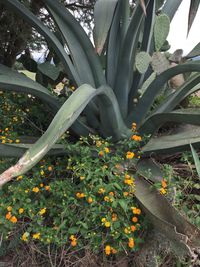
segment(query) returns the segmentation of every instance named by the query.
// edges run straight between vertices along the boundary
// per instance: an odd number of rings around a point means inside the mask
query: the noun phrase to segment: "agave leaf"
[[[141,177],[135,177],[135,185],[136,183],[135,191],[135,195],[138,200],[142,206],[145,212],[155,227],[159,231],[167,237],[172,243],[176,249],[176,252],[181,256],[189,254],[190,256],[193,255],[192,250],[194,247],[198,247],[200,244],[200,230],[193,225],[170,204],[164,196],[163,196],[155,189],[144,179]]]
[[[161,182],[163,178],[164,175],[162,171],[161,172],[161,167],[159,163],[156,163],[153,159],[149,158],[144,158],[140,160],[139,160],[136,166],[137,171],[138,175],[143,176],[145,179],[150,180],[155,183]]]
[[[165,153],[166,154],[170,154],[187,150],[189,150],[189,144],[191,144],[196,148],[200,148],[200,127],[194,127],[190,126],[186,131],[185,127],[184,129],[180,128],[180,130],[176,133],[170,135],[153,138],[142,148],[143,153],[146,155],[150,155],[154,153],[157,154]]]
[[[31,148],[32,144],[27,144],[20,143],[22,144],[0,144],[0,157],[7,157],[18,158],[22,156],[27,150]],[[52,150],[48,151],[47,155],[63,155],[68,154],[68,151],[66,151],[65,146],[60,144],[56,144],[50,149]]]
[[[188,59],[191,58],[195,57],[200,55],[200,41],[199,43],[184,57]]]
[[[167,2],[166,0],[162,9],[162,12],[166,14],[167,14],[170,19],[170,21],[172,20],[175,14],[178,9],[178,8],[182,2],[182,0],[172,0],[174,1],[167,0]]]
[[[183,73],[196,71],[199,72],[200,70],[200,65],[198,61],[194,61],[196,62],[188,63],[180,64],[180,65],[173,67],[161,73],[149,86],[143,95],[139,100],[138,104],[137,105],[130,113],[127,120],[130,125],[133,121],[137,122],[138,126],[142,123],[142,119],[143,120],[150,109],[156,97],[162,89],[162,88],[167,81],[178,74]]]
[[[176,110],[172,112],[166,113],[158,113],[149,117],[143,124],[139,129],[139,132],[142,133],[148,134],[152,134],[160,127],[167,122],[184,123],[195,125],[200,125],[200,109],[196,108],[194,109],[186,109]]]
[[[70,51],[70,55],[74,64],[75,67],[80,77],[81,81],[81,83],[88,83],[92,85],[93,86],[95,86],[95,84],[91,67],[88,61],[87,57],[83,48],[81,44],[77,39],[71,27],[69,27],[61,17],[50,8],[48,8],[50,12],[61,32]],[[64,12],[65,11],[62,7],[62,11]],[[69,16],[73,17],[71,14]],[[66,15],[68,15],[67,12]]]
[[[153,52],[154,48],[153,31],[155,18],[155,9],[156,1],[153,0],[149,2],[149,3],[146,10],[147,11],[147,15],[144,22],[144,28],[142,42],[141,47],[141,51],[144,51],[152,55],[152,50]],[[141,87],[145,79],[148,79],[148,75],[146,72],[143,76],[137,71],[136,70],[133,74],[133,79],[130,90],[129,95],[128,112],[133,108],[134,102],[133,104],[133,99],[137,96],[139,88]]]
[[[142,85],[142,86],[138,91],[142,96],[152,81],[154,81],[156,77],[156,73],[154,72],[153,72],[152,73],[148,78]]]
[[[72,124],[78,117],[90,101],[94,96],[102,95],[100,103],[102,102],[102,111],[103,115],[107,114],[107,118],[111,120],[110,121],[109,128],[115,127],[113,130],[119,139],[123,136],[127,138],[127,134],[131,134],[130,132],[123,123],[121,116],[120,118],[119,107],[117,106],[117,102],[115,99],[115,105],[113,105],[114,94],[111,88],[103,86],[97,90],[86,84],[79,87],[63,105],[59,110],[52,121],[50,125],[46,131],[38,141],[33,145],[31,147],[18,162],[13,166],[0,175],[0,186],[1,186],[15,177],[26,172],[34,166],[52,147],[62,135]],[[107,121],[105,118],[105,122]]]
[[[140,0],[140,3],[142,8],[145,15],[146,16],[147,15],[146,10],[145,1],[144,0]]]
[[[200,179],[200,160],[198,155],[196,151],[190,143],[190,146],[194,160],[196,169],[199,177]]]
[[[188,24],[187,35],[188,35],[192,25],[197,13],[200,2],[200,0],[191,0],[190,3],[189,13],[188,20]]]
[[[44,62],[46,63],[38,64],[38,70],[44,75],[48,77],[54,81],[56,81],[59,76],[60,72],[59,68],[53,65],[48,62]]]
[[[154,28],[154,34],[155,48],[156,52],[160,51],[160,50],[165,42],[169,33],[170,25],[170,21],[169,17],[165,14],[161,14],[161,15],[156,16]]]
[[[114,14],[114,13],[118,0],[109,0],[111,1],[103,0],[98,0],[95,5],[94,8],[94,22],[95,26],[94,27],[94,40],[96,52],[100,55],[101,54],[105,43],[107,39],[108,33],[111,26]]]
[[[29,9],[28,9],[22,4],[18,1],[16,0],[11,0],[3,1],[5,0],[0,0],[0,3],[2,3],[8,6],[21,16],[25,20],[29,23],[32,24],[30,25],[39,31],[46,39],[48,43],[54,50],[61,60],[65,69],[66,73],[68,73],[75,82],[75,83],[79,85],[81,84],[80,79],[80,78],[73,65],[70,58],[69,57],[63,47],[59,40],[56,37],[37,17],[31,13]]]
[[[139,3],[139,1],[134,9],[124,40],[122,44],[121,54],[119,59],[116,77],[114,89],[116,95],[118,100],[121,111],[123,117],[127,117],[128,107],[128,96],[132,82],[132,79],[133,63],[137,52],[139,35],[143,19],[144,19],[144,13]],[[150,3],[148,2],[150,1],[146,0],[146,3]],[[127,77],[131,77],[129,78],[127,80]]]
[[[161,103],[153,114],[172,111],[182,100],[190,94],[195,92],[195,91],[199,90],[199,86],[195,87],[200,83],[200,74],[198,73],[194,75],[193,75],[178,89],[172,94],[163,102]]]
[[[61,105],[59,101],[44,87],[29,78],[24,75],[11,70],[8,68],[1,65],[0,66],[0,73],[8,73],[6,74],[0,74],[0,86],[1,90],[12,91],[14,91],[22,93],[30,94],[34,96],[38,97],[48,104],[56,111],[61,107]]]
[[[58,25],[62,33],[70,46],[70,49],[73,49],[72,57],[76,57],[76,66],[80,63],[81,59],[77,57],[81,54],[79,54],[78,49],[79,46],[82,54],[84,50],[85,55],[83,58],[86,63],[86,57],[92,71],[95,82],[95,86],[98,87],[101,85],[106,83],[105,80],[100,62],[97,56],[94,51],[94,48],[90,40],[86,34],[84,30],[69,11],[57,0],[46,0],[45,5],[53,11],[54,18]],[[83,65],[81,65],[81,66],[83,70]],[[79,72],[80,74],[80,69]]]
[[[118,60],[120,44],[119,36],[120,32],[120,27],[121,7],[121,2],[123,1],[118,1],[118,3],[116,7],[112,23],[108,37],[107,55],[106,56],[107,62],[106,73],[107,81],[108,85],[112,87],[113,89],[114,85],[116,75]],[[125,2],[124,0],[123,4]]]

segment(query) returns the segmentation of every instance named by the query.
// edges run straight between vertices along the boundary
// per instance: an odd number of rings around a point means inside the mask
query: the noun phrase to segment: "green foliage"
[[[82,250],[86,245],[92,251],[96,253],[105,250],[106,246],[112,246],[111,252],[105,251],[107,255],[114,254],[118,252],[137,250],[144,230],[144,216],[139,208],[136,200],[134,196],[135,187],[134,182],[134,176],[130,176],[126,171],[121,176],[119,160],[126,159],[125,150],[135,152],[135,156],[133,160],[136,164],[139,153],[138,150],[138,142],[133,140],[126,140],[120,143],[117,151],[109,140],[103,140],[96,136],[90,136],[90,139],[82,138],[74,144],[66,144],[67,150],[73,152],[73,155],[66,159],[61,158],[53,159],[47,158],[43,160],[29,172],[26,175],[20,176],[12,183],[6,185],[0,193],[2,201],[0,208],[1,219],[0,228],[4,240],[11,239],[10,232],[13,235],[17,234],[21,242],[29,242],[32,240],[48,244],[53,243],[58,247],[65,245],[67,249],[74,250],[73,246]],[[134,238],[134,244],[131,243],[131,238]],[[5,159],[0,162],[5,165]]]

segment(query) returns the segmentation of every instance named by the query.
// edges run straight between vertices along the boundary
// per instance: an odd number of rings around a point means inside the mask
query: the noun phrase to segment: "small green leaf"
[[[76,234],[79,230],[79,228],[77,227],[72,227],[68,229],[68,233],[71,234]]]
[[[121,199],[120,201],[119,199],[119,204],[124,211],[126,212],[127,210],[127,202],[126,201]]]
[[[48,77],[54,81],[57,79],[60,73],[60,71],[57,67],[53,65],[48,62],[43,63],[38,65],[38,70],[44,75]]]
[[[138,71],[142,74],[146,72],[149,66],[149,64],[151,61],[151,56],[146,52],[141,52],[136,55],[136,60],[135,65]]]
[[[157,52],[161,49],[167,38],[169,32],[170,26],[170,21],[169,17],[165,14],[160,14],[162,15],[157,16],[155,22],[154,28],[154,32],[155,48]]]

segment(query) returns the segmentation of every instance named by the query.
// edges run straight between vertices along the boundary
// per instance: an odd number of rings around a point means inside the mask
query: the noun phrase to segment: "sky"
[[[184,55],[186,55],[193,49],[196,44],[200,42],[200,7],[199,9],[196,16],[189,34],[187,38],[187,21],[189,9],[190,1],[188,0],[183,0],[172,21],[170,27],[170,32],[167,38],[171,46],[170,51],[171,52],[173,53],[176,49],[183,49],[184,53]]]

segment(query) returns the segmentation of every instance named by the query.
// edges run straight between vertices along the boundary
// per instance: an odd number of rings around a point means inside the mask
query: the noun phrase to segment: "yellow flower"
[[[41,215],[45,214],[46,212],[46,208],[44,208],[40,210],[39,213]]]
[[[105,227],[109,228],[111,226],[110,222],[106,221],[108,222],[105,222]]]
[[[104,199],[104,201],[109,202],[110,200],[108,196],[105,196]]]
[[[8,212],[5,217],[6,217],[7,220],[10,220],[11,216],[12,218],[11,212]]]
[[[17,223],[17,218],[14,216],[13,215],[10,219],[11,222],[13,223]]]
[[[128,151],[126,154],[126,157],[127,159],[131,159],[136,155],[132,152]]]
[[[40,189],[38,187],[34,187],[32,190],[33,192],[38,193]]]
[[[160,194],[165,195],[167,193],[166,189],[162,188],[159,189],[160,193]]]
[[[126,179],[125,178],[124,183],[128,185],[133,185],[134,183],[133,179]]]
[[[42,176],[46,173],[42,170],[41,169],[40,173]]]
[[[5,144],[6,142],[6,140],[2,140],[2,143]]]
[[[110,255],[111,253],[111,249],[110,245],[106,245],[105,249],[105,253],[106,255]]]
[[[44,187],[44,184],[42,183],[41,182],[40,187]]]
[[[22,235],[21,240],[23,240],[24,242],[28,241],[28,238],[29,234],[26,232]]]
[[[21,175],[17,177],[17,181],[21,180],[23,177],[22,175]]]
[[[134,239],[133,238],[129,238],[128,246],[131,248],[133,248],[135,246]]]
[[[5,128],[5,131],[8,131],[9,129],[10,128]]]
[[[100,194],[104,194],[105,193],[105,189],[101,188],[98,190],[99,195]]]
[[[93,201],[93,200],[90,196],[87,200],[88,203],[92,203]]]
[[[110,151],[108,147],[105,147],[104,149],[105,153],[109,153]]]
[[[16,143],[20,143],[20,140],[18,139],[15,140]]]
[[[10,211],[8,212],[12,211],[12,207],[10,206],[8,206],[7,209],[7,211]]]
[[[102,218],[101,221],[102,223],[106,222],[106,218]]]
[[[128,228],[124,228],[124,233],[126,234],[130,234],[131,232]]]
[[[32,235],[33,239],[40,239],[41,235],[40,233],[36,233]]]
[[[73,86],[71,86],[71,90],[74,91],[75,89],[75,87]]]
[[[101,141],[96,141],[96,146],[99,147],[103,144],[102,143]]]
[[[132,125],[132,130],[136,130],[137,126],[136,123],[133,122]]]
[[[21,208],[18,210],[19,214],[21,214],[25,211],[23,210],[25,209]]]
[[[27,189],[26,188],[25,193],[28,193],[29,191],[29,189]]]
[[[80,176],[80,180],[84,180],[85,178],[85,176]]]

